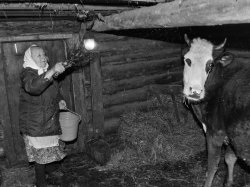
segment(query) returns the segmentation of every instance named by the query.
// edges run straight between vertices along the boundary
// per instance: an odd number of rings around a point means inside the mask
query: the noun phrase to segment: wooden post
[[[81,67],[80,69],[72,73],[72,86],[73,104],[73,108],[77,113],[81,115],[81,122],[79,125],[77,143],[76,142],[78,152],[82,152],[86,149],[85,145],[86,141],[88,138],[89,134],[88,130],[90,125],[90,120],[87,111],[86,97],[86,93],[85,89],[86,87],[86,83],[84,71]],[[73,35],[73,37],[67,40],[67,42],[68,46],[75,45],[75,43],[79,42],[78,33],[77,35]]]
[[[92,120],[93,128],[93,136],[95,137],[99,137],[99,136],[103,137],[104,135],[104,119],[102,91],[102,76],[101,78],[100,56],[98,52],[90,52],[90,66],[91,84],[92,98],[92,102],[93,122]]]
[[[72,73],[73,92],[75,111],[81,115],[82,119],[80,125],[79,123],[78,137],[77,141],[78,149],[81,153],[85,148],[85,142],[87,134],[88,118],[85,103],[85,97],[83,79],[83,74],[82,72]]]
[[[8,165],[8,166],[13,165],[17,162],[16,154],[13,137],[12,132],[12,128],[11,124],[9,111],[7,94],[6,89],[4,74],[4,68],[3,61],[4,63],[3,57],[2,50],[2,44],[0,44],[1,45],[0,54],[0,99],[1,97],[0,108],[1,106],[0,115],[1,125],[3,125],[4,133],[4,150],[6,154]]]

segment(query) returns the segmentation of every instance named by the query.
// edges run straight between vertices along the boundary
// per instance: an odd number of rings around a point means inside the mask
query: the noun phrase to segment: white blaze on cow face
[[[208,72],[206,71],[206,67],[207,63],[212,61],[213,59],[212,53],[213,51],[213,44],[210,42],[204,39],[196,38],[198,39],[194,39],[190,46],[190,48],[188,52],[184,55],[184,63],[185,61],[184,70],[184,76],[183,74],[184,82],[184,88],[183,92],[186,98],[192,101],[198,101],[204,98],[205,96],[205,82],[208,76]]]

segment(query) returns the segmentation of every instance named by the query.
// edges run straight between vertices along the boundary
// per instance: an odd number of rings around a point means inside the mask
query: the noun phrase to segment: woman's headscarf
[[[33,59],[31,55],[31,48],[34,47],[38,47],[38,46],[34,44],[30,46],[26,51],[24,57],[24,61],[23,68],[25,68],[30,67],[30,68],[38,70],[38,75],[40,75],[47,71],[47,70],[49,66],[48,62],[44,68],[39,67]]]

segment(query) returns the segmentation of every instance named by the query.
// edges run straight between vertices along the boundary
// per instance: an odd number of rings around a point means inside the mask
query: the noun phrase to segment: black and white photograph
[[[250,0],[0,0],[0,187],[250,187]]]

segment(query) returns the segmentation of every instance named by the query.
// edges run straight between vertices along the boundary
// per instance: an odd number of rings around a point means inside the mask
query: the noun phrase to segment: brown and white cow
[[[211,187],[215,173],[216,173],[221,153],[221,148],[224,142],[227,146],[225,158],[228,168],[228,176],[226,186],[229,187],[233,185],[233,168],[238,157],[250,164],[250,77],[250,63],[236,62],[232,54],[222,50],[225,44],[226,40],[221,44],[217,46],[206,40],[205,39],[197,38],[190,41],[185,34],[185,40],[188,45],[188,47],[184,55],[184,87],[183,92],[185,101],[196,116],[198,120],[202,123],[206,135],[208,154],[208,165],[207,176],[204,187]]]

